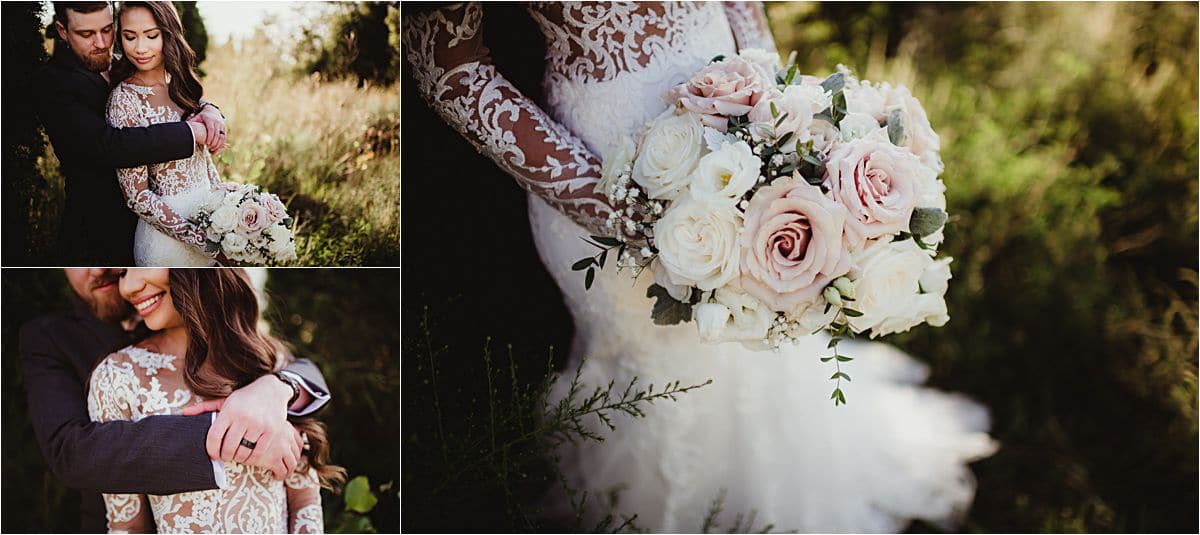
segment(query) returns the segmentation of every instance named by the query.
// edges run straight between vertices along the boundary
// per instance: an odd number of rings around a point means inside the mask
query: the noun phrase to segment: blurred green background
[[[905,84],[920,99],[942,141],[950,220],[943,252],[955,258],[948,300],[951,320],[944,328],[924,328],[888,339],[931,366],[930,387],[967,394],[990,408],[998,453],[973,465],[979,491],[961,529],[968,532],[1194,532],[1198,530],[1197,341],[1198,300],[1197,3],[768,3],[769,18],[782,56],[795,49],[801,73],[825,76],[843,62],[865,79]],[[514,471],[499,463],[463,476],[461,458],[447,458],[438,437],[479,435],[462,422],[490,420],[483,347],[491,347],[503,370],[507,343],[522,366],[515,375],[522,385],[536,384],[544,374],[548,345],[561,371],[572,325],[532,247],[520,189],[431,114],[406,80],[401,84],[403,112],[423,136],[406,138],[404,150],[438,158],[409,158],[401,164],[406,177],[442,176],[448,160],[465,176],[471,195],[455,194],[440,180],[410,180],[409,215],[419,219],[443,213],[487,213],[488,237],[467,248],[444,248],[447,239],[478,235],[477,220],[459,217],[405,231],[408,282],[404,302],[404,382],[406,530],[515,530],[538,524],[523,515],[552,483],[534,461]],[[541,37],[521,6],[485,7],[483,32],[499,69],[527,94],[540,99]],[[916,522],[910,531],[936,531],[938,527]],[[490,278],[475,277],[484,258],[486,263]],[[440,392],[440,415],[429,410]],[[428,488],[452,488],[439,497]],[[518,437],[527,427],[506,430]]]
[[[931,385],[968,394],[990,408],[1000,452],[974,465],[980,488],[964,529],[971,531],[1187,531],[1197,530],[1197,133],[1197,5],[1193,3],[809,4],[770,4],[768,11],[780,52],[798,51],[800,69],[821,75],[843,62],[868,79],[905,83],[922,102],[942,140],[950,221],[944,252],[955,258],[948,302],[952,319],[943,329],[920,328],[893,341],[932,366]]]
[[[320,368],[331,390],[332,402],[318,414],[329,430],[332,462],[346,468],[349,478],[364,476],[377,503],[363,514],[365,496],[359,492],[336,494],[322,491],[327,532],[394,532],[399,527],[399,446],[397,442],[399,391],[399,333],[399,281],[396,269],[276,269],[269,270],[267,289],[270,303],[265,313],[275,335],[292,345],[295,356],[312,359]],[[29,422],[18,347],[18,329],[26,321],[42,314],[70,308],[71,291],[60,269],[4,269],[2,276],[2,323],[3,373],[7,380],[2,396],[3,417],[2,438],[3,471],[2,520],[0,532],[78,532],[78,493],[62,486],[48,469],[39,450]]]

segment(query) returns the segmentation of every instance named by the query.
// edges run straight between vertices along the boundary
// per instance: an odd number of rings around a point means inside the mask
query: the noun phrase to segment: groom
[[[226,129],[223,118],[214,105],[206,104],[199,113],[184,122],[120,129],[110,127],[105,118],[110,85],[105,77],[111,63],[115,28],[112,3],[108,2],[59,2],[54,3],[56,38],[53,56],[35,75],[33,82],[37,111],[60,163],[65,180],[65,201],[58,247],[65,265],[133,265],[133,245],[136,216],[126,205],[113,169],[139,166],[191,157],[197,144],[208,146],[214,153],[224,146]]]
[[[240,438],[259,437],[249,459],[237,461],[269,469],[279,480],[294,468],[304,444],[285,416],[304,416],[324,406],[330,398],[323,376],[309,360],[297,360],[278,375],[265,375],[222,400],[211,400],[184,410],[185,415],[148,416],[138,421],[91,422],[85,398],[89,374],[97,361],[148,333],[135,318],[131,305],[118,294],[120,269],[64,269],[77,299],[74,310],[40,317],[21,326],[19,345],[31,419],[38,444],[51,470],[65,486],[85,491],[81,497],[81,532],[99,533],[107,531],[104,506],[98,493],[170,494],[221,488],[224,483],[223,461],[231,461]],[[200,414],[218,408],[218,414]]]

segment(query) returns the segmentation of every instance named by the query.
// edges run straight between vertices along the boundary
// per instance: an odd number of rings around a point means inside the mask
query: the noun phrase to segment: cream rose
[[[738,284],[732,283],[716,290],[714,296],[716,301],[726,307],[730,312],[730,317],[724,328],[724,340],[747,342],[762,341],[765,337],[776,314],[764,303],[748,293]]]
[[[748,293],[759,299],[776,311],[791,313],[816,300],[826,285],[849,270],[851,266],[850,256],[843,246],[842,234],[846,216],[846,209],[822,195],[820,189],[809,184],[799,176],[775,180],[775,182],[758,190],[752,199],[745,214],[745,225],[742,232],[741,269],[743,274],[741,283]]]
[[[789,85],[782,90],[772,89],[751,111],[748,118],[753,122],[774,125],[778,119],[771,111],[772,102],[780,116],[787,115],[775,130],[780,135],[790,131],[795,136],[784,148],[785,152],[795,152],[795,141],[806,142],[810,140],[814,120],[813,116],[831,106],[831,95],[818,85]]]
[[[696,115],[687,113],[677,114],[671,109],[657,118],[643,136],[641,146],[632,170],[632,179],[645,190],[648,196],[655,199],[674,200],[689,184],[690,176],[704,150],[704,131],[702,123]]]
[[[832,198],[847,209],[848,217],[845,226],[846,243],[852,248],[857,248],[867,240],[908,230],[908,223],[920,197],[923,178],[929,171],[918,159],[906,150],[897,147],[888,141],[883,130],[878,130],[875,134],[840,146],[831,152],[827,161],[825,183]]]
[[[238,211],[236,207],[231,205],[223,205],[211,214],[210,220],[212,229],[222,234],[231,231],[236,227],[238,220]]]
[[[723,132],[727,130],[729,116],[747,115],[773,85],[773,81],[765,77],[760,67],[741,57],[737,56],[710,64],[702,69],[688,81],[669,90],[663,98],[673,104],[681,105],[689,111],[700,115],[706,125]]]
[[[692,288],[687,285],[674,284],[671,280],[666,267],[662,263],[661,258],[656,257],[651,266],[655,283],[665,289],[671,297],[680,302],[689,302],[692,294]]]
[[[847,318],[850,324],[858,333],[870,328],[872,338],[898,332],[904,332],[921,323],[928,323],[933,326],[942,326],[949,319],[944,298],[950,275],[948,266],[950,259],[934,260],[910,239],[901,241],[880,241],[872,244],[855,254],[855,261],[858,265],[854,309],[862,312],[862,316]]]
[[[699,287],[703,291],[713,290],[725,284],[738,275],[738,216],[735,208],[706,203],[689,196],[674,203],[654,226],[654,236],[660,259],[668,274],[668,278],[673,284]]]
[[[697,325],[699,336],[705,343],[716,343],[725,341],[722,336],[731,316],[729,308],[719,303],[702,302],[693,308],[693,318]]]
[[[744,142],[723,144],[719,149],[701,158],[692,177],[691,194],[697,199],[715,204],[731,206],[735,205],[749,189],[757,183],[760,174],[761,162],[753,153],[749,145]]]
[[[839,122],[840,140],[846,142],[864,138],[873,133],[881,128],[879,124],[872,116],[858,112],[850,112]]]

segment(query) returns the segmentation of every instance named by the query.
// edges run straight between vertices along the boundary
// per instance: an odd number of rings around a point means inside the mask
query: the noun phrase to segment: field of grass
[[[396,266],[399,262],[399,87],[358,86],[353,80],[320,81],[297,74],[291,64],[282,59],[284,50],[260,35],[244,42],[210,46],[204,68],[204,98],[217,104],[228,121],[230,146],[215,157],[222,179],[260,185],[281,197],[296,220],[298,266]],[[54,241],[63,200],[63,180],[51,147],[38,164],[47,183],[32,194],[34,257],[55,258]]]

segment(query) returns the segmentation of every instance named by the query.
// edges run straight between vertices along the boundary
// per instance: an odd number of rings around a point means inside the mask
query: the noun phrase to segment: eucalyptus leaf
[[[841,72],[832,74],[822,81],[820,85],[824,90],[834,94],[841,92],[844,88],[845,82],[845,74]]]
[[[725,55],[718,55],[713,57],[710,61],[710,63],[714,63],[717,62],[722,61],[725,59]]]
[[[585,280],[585,290],[589,290],[594,281],[595,275],[595,271],[593,267],[589,267],[586,273]]]
[[[586,269],[594,263],[595,259],[591,257],[587,257],[576,262],[572,265],[572,271],[578,271]]]
[[[831,124],[836,124],[832,116],[832,110],[828,108],[818,113],[813,116],[814,120],[822,120],[827,122]]]
[[[673,325],[690,321],[692,313],[692,305],[681,302],[672,297],[665,288],[657,284],[652,284],[646,291],[646,297],[657,299],[651,312],[653,321],[656,325]]]
[[[861,312],[852,309],[844,308],[843,307],[843,311],[847,317],[859,317],[863,315]]]
[[[618,246],[623,243],[615,238],[611,237],[599,236],[591,236],[593,240],[601,244],[609,246]]]
[[[838,354],[837,359],[840,362],[848,362],[853,360],[853,358],[845,356],[839,355]]]
[[[829,362],[829,361],[834,359],[834,357],[830,356],[832,357],[821,357],[820,360],[822,362]]]
[[[900,146],[903,141],[905,133],[901,111],[897,109],[891,112],[887,121],[887,132],[890,140],[895,146]]]
[[[794,64],[789,67],[786,76],[784,80],[785,85],[790,85],[794,79],[795,76],[798,70],[798,66]]]
[[[776,102],[770,102],[769,107],[770,105],[770,110],[773,118],[778,118],[779,114],[778,109],[775,103]]]
[[[935,232],[943,226],[948,218],[948,214],[940,208],[922,207],[914,210],[909,222],[909,231],[914,237],[919,238],[927,236]]]

